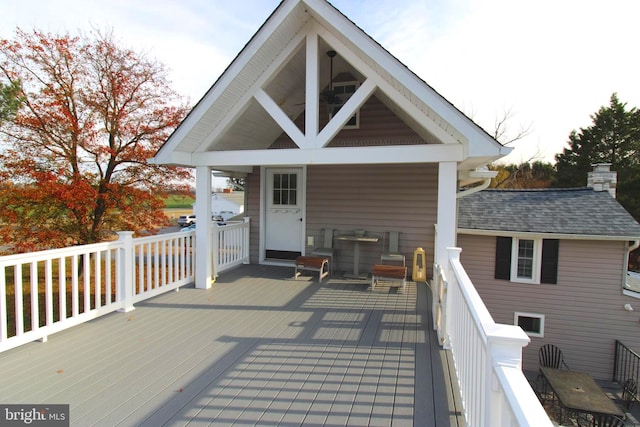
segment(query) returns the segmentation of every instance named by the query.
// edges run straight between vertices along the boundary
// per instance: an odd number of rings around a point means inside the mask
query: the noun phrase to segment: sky
[[[571,131],[591,126],[593,114],[608,103],[613,92],[630,108],[640,106],[640,61],[637,47],[640,40],[637,21],[640,16],[640,1],[629,0],[384,0],[331,0],[332,4],[450,102],[490,133],[494,133],[496,121],[508,114],[506,135],[513,138],[522,129],[529,129],[528,135],[513,144],[514,150],[503,162],[516,163],[533,160],[553,162],[554,156],[565,148]],[[174,89],[195,104],[206,92],[278,5],[279,0],[74,0],[0,0],[0,38],[13,38],[16,29],[75,34],[93,29],[112,30],[121,47],[131,48],[163,63],[168,69]]]

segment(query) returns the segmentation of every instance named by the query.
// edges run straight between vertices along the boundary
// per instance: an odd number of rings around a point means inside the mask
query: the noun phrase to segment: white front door
[[[304,213],[303,207],[304,199],[304,186],[302,168],[297,168],[266,169],[265,204],[266,209],[265,222],[265,259],[293,259],[302,254]]]

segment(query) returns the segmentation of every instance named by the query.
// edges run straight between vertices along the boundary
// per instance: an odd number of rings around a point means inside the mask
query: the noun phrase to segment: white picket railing
[[[442,345],[451,351],[455,367],[467,425],[492,427],[497,426],[551,426],[553,425],[521,370],[522,348],[528,344],[529,339],[520,327],[495,323],[460,262],[460,248],[449,248],[449,266],[434,266],[433,307],[434,325]]]
[[[225,226],[214,228],[213,234],[214,266],[214,271],[217,274],[228,269],[244,263],[248,263],[249,257],[249,218],[245,218],[243,222],[230,222]]]
[[[135,238],[132,232],[120,232],[116,241],[0,257],[0,352],[37,340],[46,341],[48,335],[118,310],[125,312],[133,309],[136,303],[193,282],[195,270],[195,231],[190,231]],[[212,248],[219,272],[248,261],[249,220],[240,223],[214,227]]]

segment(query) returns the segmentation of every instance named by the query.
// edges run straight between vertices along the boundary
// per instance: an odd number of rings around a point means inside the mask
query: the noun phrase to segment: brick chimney
[[[594,170],[588,173],[587,182],[587,186],[592,188],[596,191],[608,191],[616,199],[617,172],[610,170],[611,164],[609,163],[601,163],[599,164],[592,164],[593,169]]]

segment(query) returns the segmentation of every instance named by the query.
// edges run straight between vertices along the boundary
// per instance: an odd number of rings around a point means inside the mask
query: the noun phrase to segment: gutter
[[[634,241],[630,241],[630,243],[633,242],[630,246],[629,249],[629,253],[633,251],[639,247],[640,247],[640,240],[636,240]]]
[[[462,190],[456,193],[456,198],[461,198],[483,190],[489,187],[491,180],[497,176],[498,171],[491,171],[485,168],[480,170],[468,171],[464,178],[474,178],[479,180],[482,179],[483,181],[480,185]]]
[[[483,190],[489,187],[492,178],[486,178],[480,185],[460,191],[456,194],[456,198],[461,198],[472,194]]]

